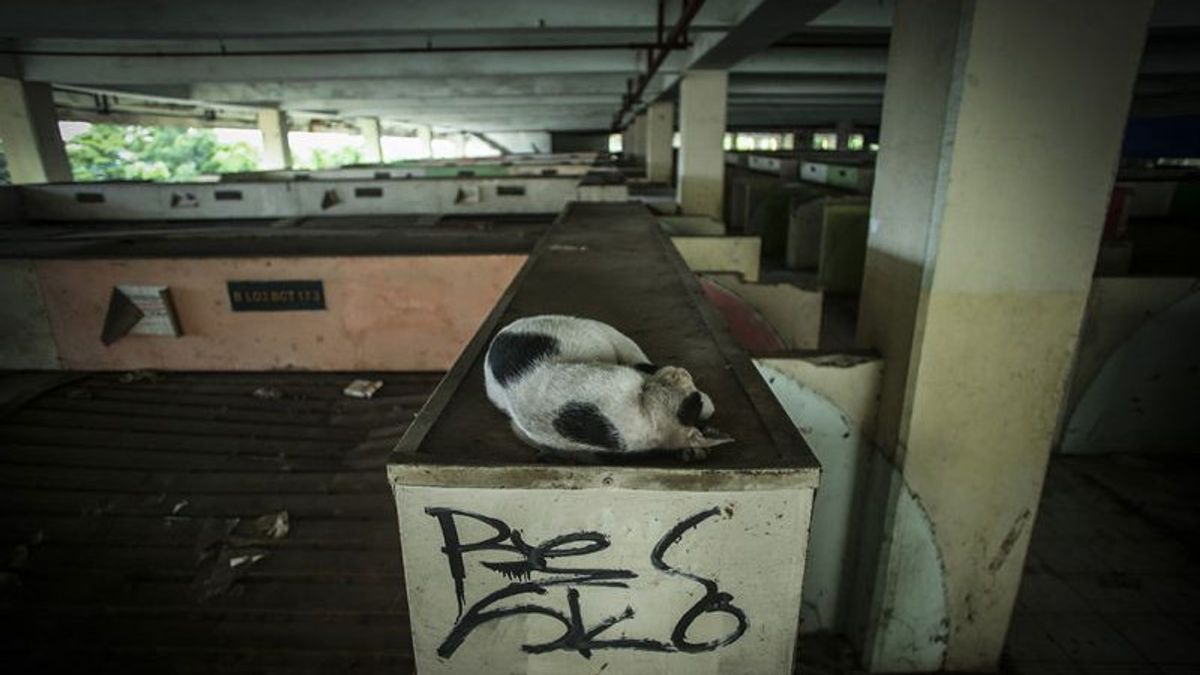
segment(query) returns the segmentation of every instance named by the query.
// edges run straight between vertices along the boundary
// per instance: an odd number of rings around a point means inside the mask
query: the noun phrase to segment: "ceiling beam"
[[[761,52],[791,33],[801,28],[835,4],[838,0],[762,0],[749,7],[736,24],[722,34],[709,33],[697,37],[691,52],[690,69],[727,70],[749,56]]]

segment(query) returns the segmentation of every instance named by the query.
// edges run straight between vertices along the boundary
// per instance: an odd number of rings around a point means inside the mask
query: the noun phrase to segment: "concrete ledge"
[[[753,675],[793,671],[811,507],[819,470],[810,450],[744,352],[738,348],[650,211],[640,204],[574,204],[548,232],[508,291],[400,442],[387,468],[396,500],[417,669],[423,673],[470,675],[483,672],[595,673],[598,662],[618,673],[685,675],[701,672]],[[504,416],[486,398],[483,371],[486,349],[495,331],[517,317],[549,313],[570,314],[606,321],[638,342],[655,363],[685,366],[717,405],[714,424],[737,439],[703,462],[686,464],[674,459],[620,459],[607,466],[535,460],[536,451],[517,439]]]

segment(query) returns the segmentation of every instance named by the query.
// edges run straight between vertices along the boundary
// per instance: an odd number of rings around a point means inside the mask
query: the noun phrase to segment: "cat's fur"
[[[540,449],[568,453],[635,453],[656,450],[679,450],[685,459],[703,458],[710,447],[732,440],[706,436],[700,429],[714,414],[712,399],[697,389],[690,374],[680,367],[655,367],[635,342],[607,324],[589,319],[557,315],[543,315],[516,320],[498,332],[491,342],[485,362],[485,376],[488,398],[510,417],[514,431],[524,441]]]

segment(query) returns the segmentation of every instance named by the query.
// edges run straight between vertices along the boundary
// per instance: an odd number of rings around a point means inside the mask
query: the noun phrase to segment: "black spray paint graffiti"
[[[702,521],[720,514],[717,508],[702,511],[677,523],[656,543],[649,558],[654,568],[668,575],[682,577],[700,584],[706,593],[677,620],[668,642],[647,638],[616,637],[604,638],[600,636],[617,624],[635,616],[632,607],[588,626],[580,601],[579,587],[629,588],[628,581],[639,576],[630,570],[558,567],[557,559],[589,555],[609,548],[609,538],[601,532],[583,531],[554,537],[534,546],[524,542],[521,533],[499,519],[450,508],[430,507],[425,512],[438,520],[445,545],[441,549],[447,559],[458,602],[458,620],[438,648],[438,655],[449,659],[475,629],[488,622],[519,615],[541,615],[562,623],[563,633],[552,641],[521,646],[524,651],[537,654],[561,650],[574,651],[588,659],[596,649],[629,649],[646,651],[695,653],[715,650],[738,640],[748,628],[747,616],[714,581],[673,567],[663,560],[673,546]],[[486,551],[516,554],[520,559],[513,561],[480,563],[485,567],[513,582],[466,607],[464,585],[467,573],[463,555]],[[725,636],[704,642],[689,642],[687,635],[692,624],[704,614],[723,613],[736,620],[736,627]],[[566,611],[542,604],[529,603],[497,607],[503,601],[525,595],[546,596],[553,587],[566,587]],[[494,535],[481,541],[462,543],[456,519],[470,519],[494,529]]]

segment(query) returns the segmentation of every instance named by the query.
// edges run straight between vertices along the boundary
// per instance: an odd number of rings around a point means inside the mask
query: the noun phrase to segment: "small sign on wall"
[[[232,311],[314,311],[326,309],[323,280],[276,280],[274,281],[228,281],[227,285]]]
[[[133,285],[121,284],[113,287],[100,341],[109,346],[127,334],[178,337],[181,332],[168,286],[163,285]]]

